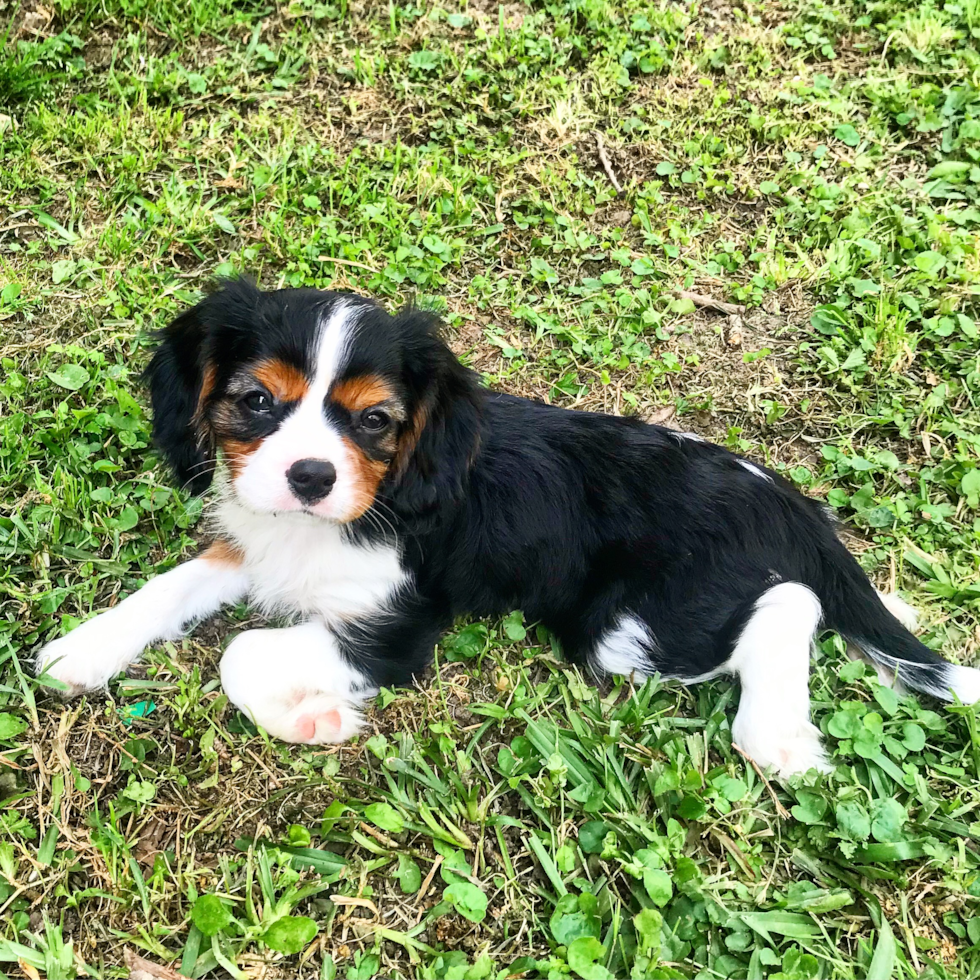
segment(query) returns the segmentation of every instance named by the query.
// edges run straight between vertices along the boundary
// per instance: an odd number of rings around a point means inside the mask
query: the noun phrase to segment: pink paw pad
[[[317,714],[307,713],[299,715],[295,722],[297,741],[305,742],[320,741],[329,741],[337,737],[343,725],[343,721],[340,711],[335,708]]]

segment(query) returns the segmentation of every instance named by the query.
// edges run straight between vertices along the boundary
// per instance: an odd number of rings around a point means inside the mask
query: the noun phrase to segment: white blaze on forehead
[[[325,398],[332,384],[342,369],[358,319],[358,305],[342,300],[335,303],[326,317],[321,315],[320,322],[314,342],[314,375],[308,397],[316,397],[321,404]]]
[[[296,510],[304,509],[289,488],[285,472],[300,459],[322,459],[333,463],[337,472],[337,480],[330,494],[321,502],[309,509],[320,516],[343,520],[354,509],[358,498],[357,469],[350,457],[350,449],[335,426],[325,416],[324,403],[331,386],[343,368],[361,309],[361,305],[341,300],[332,305],[323,315],[314,341],[312,356],[314,368],[313,378],[307,393],[274,433],[264,439],[259,447],[249,458],[233,484],[239,497],[247,506],[260,511]]]

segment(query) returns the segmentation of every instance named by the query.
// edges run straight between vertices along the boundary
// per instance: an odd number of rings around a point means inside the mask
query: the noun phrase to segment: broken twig
[[[604,146],[601,134],[597,130],[594,134],[597,145],[599,158],[605,172],[617,193],[621,193],[623,189],[616,177]]]
[[[763,782],[773,801],[778,816],[784,819],[788,819],[790,814],[779,800],[770,782],[766,777],[754,759],[737,744],[733,742],[732,747],[749,762],[760,778]]]
[[[130,980],[189,980],[185,976],[168,967],[157,965],[143,958],[134,952],[127,946],[124,950],[124,963],[130,971]]]
[[[40,227],[37,221],[27,221],[7,225],[0,227],[0,234],[1,234],[29,227]]]
[[[435,875],[443,861],[443,855],[437,855],[435,860],[420,888],[416,898],[416,905],[418,905],[424,898]]]
[[[731,315],[725,323],[725,342],[730,347],[741,347],[743,340],[743,329],[744,323],[742,317],[737,315]]]
[[[324,262],[328,262],[349,267],[361,269],[376,275],[380,274],[378,270],[370,266],[351,260],[325,255],[319,255],[316,261]]]
[[[745,314],[745,306],[733,304],[718,300],[706,295],[686,290],[674,290],[673,295],[677,298],[689,300],[697,306],[715,310],[730,315]]]

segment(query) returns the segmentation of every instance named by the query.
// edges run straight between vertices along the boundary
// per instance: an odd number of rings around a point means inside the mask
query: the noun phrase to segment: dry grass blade
[[[780,802],[772,785],[755,760],[743,750],[740,746],[733,742],[731,747],[745,758],[751,765],[759,777],[763,782],[772,800],[778,816],[784,819],[789,819],[791,815]]]
[[[605,149],[602,136],[597,130],[594,134],[597,146],[599,159],[606,174],[615,189],[617,193],[621,193],[623,189],[616,176],[609,158]]]
[[[687,299],[698,307],[710,309],[730,315],[744,314],[747,308],[743,305],[733,304],[696,292],[685,290],[674,290],[673,295],[680,299]]]
[[[186,976],[168,967],[156,964],[140,956],[127,946],[124,950],[124,963],[130,972],[128,980],[189,980]]]

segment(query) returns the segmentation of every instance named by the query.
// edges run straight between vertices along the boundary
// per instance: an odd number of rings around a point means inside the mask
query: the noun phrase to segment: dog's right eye
[[[272,398],[266,392],[256,391],[244,396],[243,402],[247,409],[256,414],[265,414],[271,411],[273,406]]]

